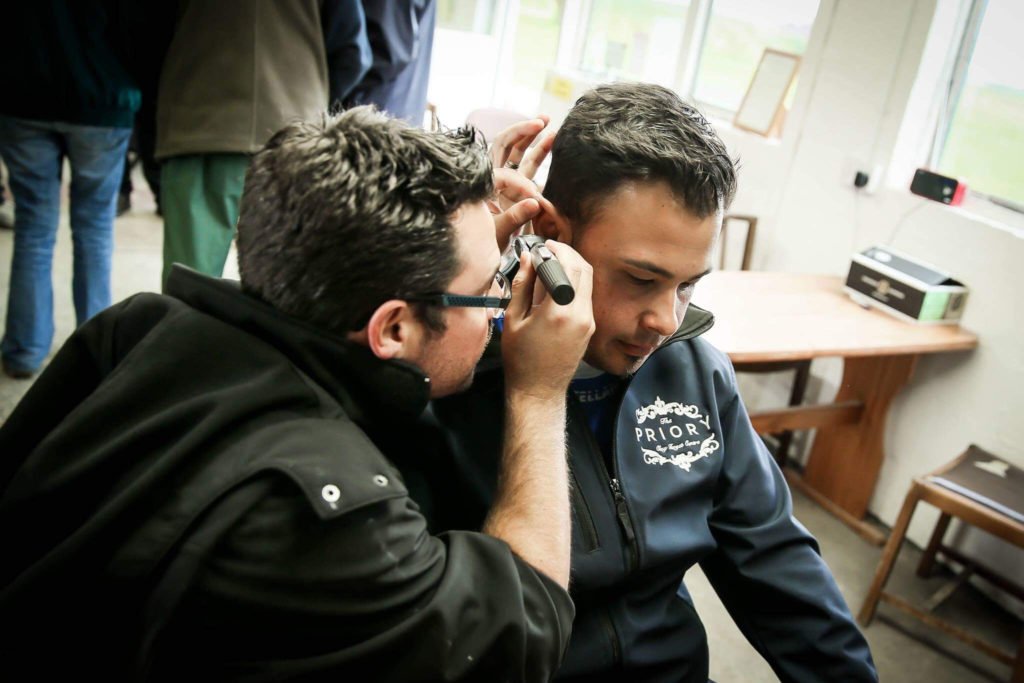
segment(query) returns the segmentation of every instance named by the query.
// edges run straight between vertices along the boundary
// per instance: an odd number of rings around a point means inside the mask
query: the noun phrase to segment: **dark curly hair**
[[[615,83],[598,86],[581,96],[558,130],[551,153],[552,162],[544,194],[567,219],[585,226],[601,208],[601,202],[627,181],[665,181],[690,212],[702,219],[729,206],[735,193],[737,164],[728,156],[727,149],[710,124],[695,108],[685,103],[671,90],[658,85],[642,83]]]
[[[296,122],[276,133],[254,157],[246,176],[238,224],[239,271],[243,290],[295,318],[341,335],[364,326],[375,308],[390,298],[405,298],[444,290],[460,268],[451,216],[464,204],[484,200],[493,193],[491,166],[484,148],[475,141],[472,129],[433,134],[389,118],[370,107],[357,107],[336,115],[326,115],[318,122]],[[417,305],[418,313],[434,331],[444,329],[440,310]]]

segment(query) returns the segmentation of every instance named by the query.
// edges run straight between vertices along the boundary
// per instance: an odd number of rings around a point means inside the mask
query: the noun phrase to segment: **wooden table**
[[[840,357],[845,361],[842,383],[833,403],[753,413],[750,418],[759,433],[818,428],[814,444],[802,476],[787,470],[787,480],[868,539],[881,545],[885,536],[863,521],[881,468],[884,452],[885,421],[891,401],[910,378],[920,354],[967,350],[977,346],[977,336],[954,325],[915,325],[855,303],[842,290],[843,279],[832,276],[746,271],[719,271],[705,277],[695,291],[694,303],[713,312],[717,321],[705,337],[737,363],[758,363]]]

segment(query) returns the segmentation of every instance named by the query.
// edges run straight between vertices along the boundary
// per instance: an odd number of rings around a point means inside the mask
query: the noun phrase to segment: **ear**
[[[347,335],[350,340],[368,346],[375,355],[382,359],[407,359],[416,356],[417,350],[421,345],[424,332],[422,325],[407,301],[389,300],[380,305],[373,313],[365,328]]]
[[[545,210],[539,215],[533,219],[532,223],[535,234],[548,239],[554,239],[560,242],[568,244],[572,244],[572,229],[569,221],[548,202],[543,204]]]

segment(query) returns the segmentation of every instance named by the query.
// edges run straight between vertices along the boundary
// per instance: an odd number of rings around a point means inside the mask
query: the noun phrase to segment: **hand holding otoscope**
[[[566,305],[572,302],[576,293],[562,266],[546,244],[544,239],[535,234],[514,234],[502,256],[499,269],[509,282],[513,280],[520,267],[520,260],[529,256],[539,278],[549,293],[553,301],[560,305]]]

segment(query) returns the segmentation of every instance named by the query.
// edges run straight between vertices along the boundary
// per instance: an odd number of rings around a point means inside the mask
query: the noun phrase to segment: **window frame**
[[[736,112],[695,98],[696,84],[715,0],[691,0],[687,10],[680,52],[674,63],[675,69],[671,87],[686,99],[697,104],[709,117],[731,124]],[[559,39],[557,67],[564,70],[578,71],[582,69],[583,52],[585,48],[587,31],[583,30],[572,32],[565,30],[569,19],[578,26],[589,27],[594,0],[567,0],[562,17],[562,28]],[[807,57],[815,52],[815,34],[818,30],[818,22],[831,20],[831,0],[819,0],[818,10],[814,20],[806,49],[802,55],[801,78],[806,76],[808,68]],[[571,33],[575,33],[570,45],[562,45]]]
[[[938,169],[942,154],[948,142],[952,124],[967,82],[968,74],[989,0],[969,0],[965,5],[964,13],[960,21],[959,37],[949,71],[949,76],[944,80],[945,92],[940,94],[940,105],[933,135],[926,161],[928,168]],[[972,197],[980,198],[1010,210],[1024,214],[1024,204],[995,195],[983,192],[971,187],[970,192]]]

